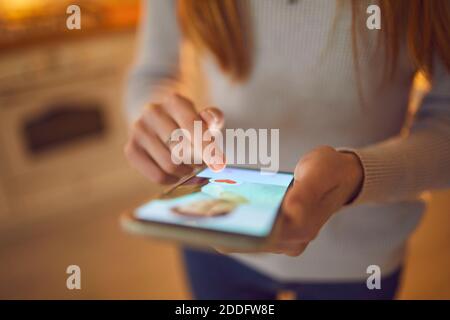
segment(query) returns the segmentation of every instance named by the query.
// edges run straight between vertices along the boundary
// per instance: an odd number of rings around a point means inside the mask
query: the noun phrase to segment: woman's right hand
[[[194,165],[190,163],[175,164],[171,156],[170,138],[174,130],[179,129],[185,129],[189,131],[190,137],[194,137],[194,121],[202,121],[202,135],[209,128],[220,129],[223,125],[223,114],[219,109],[210,107],[197,112],[192,102],[188,99],[178,94],[169,94],[164,98],[164,102],[151,104],[144,109],[142,113],[132,126],[129,138],[124,149],[125,156],[133,167],[146,177],[153,182],[163,184],[171,184],[177,182],[181,177],[185,176],[193,171]],[[197,155],[212,169],[217,171],[223,169],[226,163],[218,163],[205,158],[203,154]],[[202,151],[210,142],[204,142],[202,139]],[[195,149],[192,141],[191,146],[192,152],[196,152]]]

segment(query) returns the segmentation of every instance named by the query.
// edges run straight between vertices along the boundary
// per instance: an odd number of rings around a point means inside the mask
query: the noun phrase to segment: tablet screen
[[[150,201],[137,209],[135,214],[138,219],[186,226],[261,237],[267,236],[271,231],[284,196],[293,178],[293,173],[277,173],[269,175],[263,175],[259,170],[228,167],[217,174],[209,169],[205,169],[165,194],[159,199]]]

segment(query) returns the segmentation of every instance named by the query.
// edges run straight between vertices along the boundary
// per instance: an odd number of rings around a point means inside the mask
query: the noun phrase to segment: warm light
[[[32,13],[36,11],[41,10],[46,6],[48,6],[51,0],[0,0],[0,15],[8,19],[15,19],[25,17]]]
[[[418,72],[415,77],[414,80],[414,88],[418,90],[426,92],[429,91],[430,87],[430,84],[428,80],[425,75],[421,72]]]
[[[8,21],[19,20],[44,15],[56,10],[62,14],[65,14],[65,7],[74,2],[70,0],[0,0],[0,20],[4,20]],[[115,14],[119,20],[126,18],[127,10],[131,11],[133,18],[136,16],[135,11],[137,10],[139,1],[137,0],[78,0],[77,4],[81,5],[85,4],[95,8],[95,4],[100,8],[106,8],[109,12],[106,14]],[[118,10],[109,10],[107,9],[117,9]]]
[[[409,111],[411,115],[415,114],[419,108],[420,108],[423,97],[428,93],[431,88],[431,84],[430,83],[423,72],[417,72],[414,78],[413,85],[413,89],[411,92],[410,100]],[[405,132],[407,133],[407,129]]]

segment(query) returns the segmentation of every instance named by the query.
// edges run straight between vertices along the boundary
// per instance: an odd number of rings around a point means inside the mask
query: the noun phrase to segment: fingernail
[[[215,172],[219,172],[223,170],[226,166],[226,159],[220,148],[216,148],[216,155],[212,156],[204,156],[204,161],[211,170]]]
[[[213,172],[217,173],[223,170],[224,168],[225,170],[226,165],[224,164],[210,164],[209,167]]]
[[[206,121],[209,126],[213,125],[218,122],[218,120],[215,114],[210,110],[206,109],[201,111],[201,117]]]

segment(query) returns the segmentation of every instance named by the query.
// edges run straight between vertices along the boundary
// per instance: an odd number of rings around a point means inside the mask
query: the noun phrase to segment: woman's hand
[[[291,256],[298,256],[305,250],[309,242],[315,239],[322,227],[334,213],[356,196],[361,187],[363,179],[363,169],[357,156],[351,153],[341,153],[330,147],[320,147],[306,154],[298,163],[295,169],[295,179],[294,184],[287,194],[282,206],[282,215],[276,230],[271,247],[272,252],[285,254]]]
[[[323,225],[327,222],[329,218],[343,206],[354,198],[360,190],[363,179],[363,169],[357,156],[351,153],[341,153],[330,147],[319,147],[301,158],[295,169],[295,180],[293,186],[288,191],[283,202],[281,216],[277,223],[274,233],[268,246],[261,251],[296,256],[300,255],[311,241],[315,239]],[[228,249],[218,249],[219,252],[228,252]]]
[[[132,126],[130,136],[124,149],[126,157],[132,166],[150,180],[157,183],[166,184],[174,183],[184,176],[192,172],[193,168],[192,162],[188,164],[182,163],[178,165],[172,160],[170,139],[173,132],[177,129],[186,129],[190,133],[190,137],[194,137],[194,121],[202,121],[202,134],[209,128],[217,129],[223,127],[223,115],[221,111],[215,108],[207,108],[198,113],[190,100],[178,94],[167,94],[162,103],[154,103],[145,108],[140,116]],[[194,155],[203,161],[214,170],[219,170],[223,168],[224,164],[213,163],[205,158],[203,154]],[[207,142],[201,140],[203,144],[202,149],[203,151]],[[197,152],[195,148],[191,148],[191,152]]]

